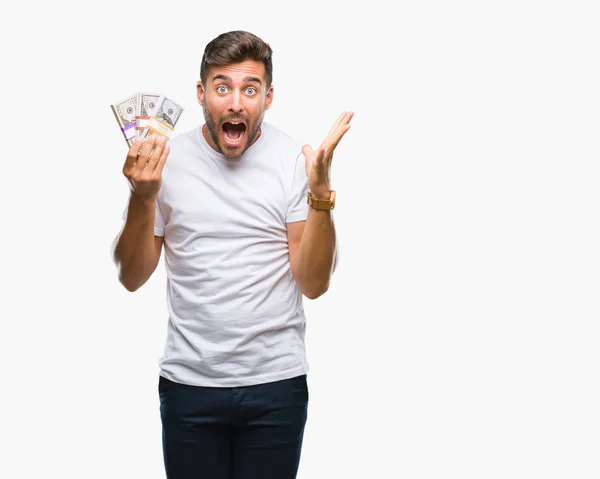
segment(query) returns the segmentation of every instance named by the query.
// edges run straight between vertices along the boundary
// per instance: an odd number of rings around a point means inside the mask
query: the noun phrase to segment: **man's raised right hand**
[[[141,139],[136,139],[128,152],[123,169],[123,173],[130,183],[131,194],[140,200],[147,201],[154,201],[158,194],[161,186],[162,176],[162,171],[170,151],[170,146],[166,145],[167,137],[152,135],[144,141]]]

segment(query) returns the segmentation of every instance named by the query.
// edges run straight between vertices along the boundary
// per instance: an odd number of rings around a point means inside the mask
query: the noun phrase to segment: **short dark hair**
[[[249,60],[251,60],[264,63],[265,69],[265,77],[267,89],[271,86],[272,80],[272,50],[270,46],[260,38],[250,32],[238,30],[220,34],[206,45],[201,63],[200,72],[201,81],[206,84],[209,68],[212,66],[224,66]]]

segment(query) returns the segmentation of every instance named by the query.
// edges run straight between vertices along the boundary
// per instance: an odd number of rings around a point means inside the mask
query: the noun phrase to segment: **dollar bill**
[[[141,138],[145,138],[152,134],[156,134],[161,136],[165,136],[171,138],[177,123],[180,118],[184,108],[169,97],[162,95],[158,102],[159,104],[155,114],[149,117],[146,127],[140,136]]]
[[[136,129],[135,131],[136,123],[137,101],[137,94],[134,94],[119,102],[110,105],[112,111],[122,132],[123,136],[130,148],[136,136]]]
[[[173,100],[165,96],[162,96],[156,113],[154,116],[169,125],[174,129],[176,124],[180,117],[184,109],[183,107],[178,104]]]
[[[159,106],[159,101],[162,95],[158,93],[138,92],[137,94],[137,98],[136,131],[136,136],[139,137],[147,125],[149,118],[155,115]]]

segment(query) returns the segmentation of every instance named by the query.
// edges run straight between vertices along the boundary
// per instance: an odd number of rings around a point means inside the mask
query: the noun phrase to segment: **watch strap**
[[[311,192],[308,192],[308,205],[314,209],[319,210],[331,210],[335,207],[335,202],[336,192],[332,189],[330,193],[330,197],[328,200],[318,199],[313,196]]]

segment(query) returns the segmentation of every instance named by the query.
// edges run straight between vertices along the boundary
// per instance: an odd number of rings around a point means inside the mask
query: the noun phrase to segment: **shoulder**
[[[191,162],[187,161],[190,157],[198,156],[200,148],[201,148],[198,136],[200,126],[193,129],[173,136],[168,142],[170,149],[169,155],[165,167],[165,172],[180,167]]]
[[[303,143],[282,130],[267,122],[263,122],[261,128],[267,139],[269,144],[285,157],[294,157],[291,159],[295,160],[301,152],[303,145]]]
[[[198,140],[198,136],[200,133],[200,126],[193,129],[176,135],[169,140],[169,144],[172,150],[179,150],[184,149],[184,150],[197,147],[199,143]]]
[[[303,143],[280,129],[270,124],[263,124],[269,151],[271,152],[268,156],[273,165],[277,165],[278,169],[284,177],[285,184],[292,188],[296,182],[302,182],[306,180],[305,158],[302,152]]]

